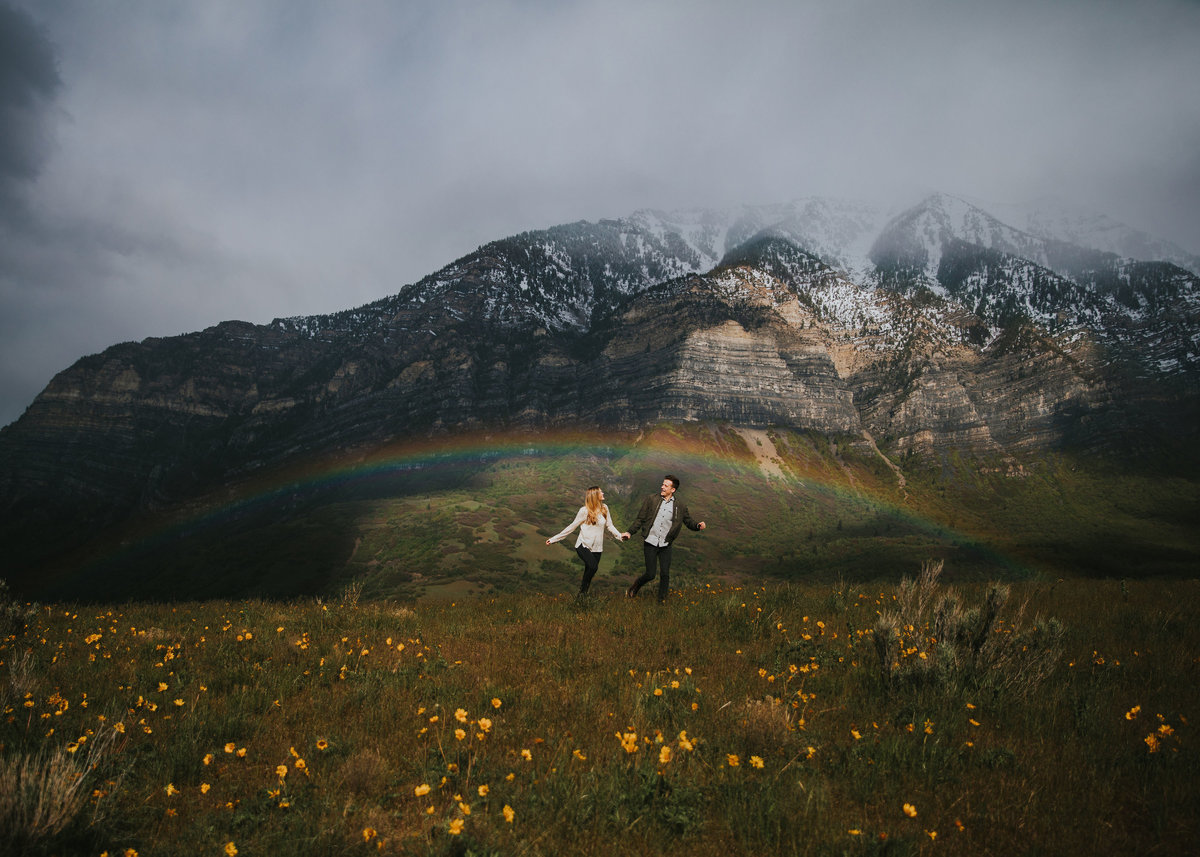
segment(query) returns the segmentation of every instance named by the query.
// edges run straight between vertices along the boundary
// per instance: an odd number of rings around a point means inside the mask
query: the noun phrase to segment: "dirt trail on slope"
[[[871,448],[885,463],[892,471],[896,477],[899,489],[903,498],[907,500],[906,484],[906,480],[900,468],[889,459],[878,447],[872,435],[864,428],[862,432],[862,436],[867,442]]]
[[[767,478],[785,479],[786,475],[783,471],[780,457],[778,451],[765,430],[748,428],[736,428],[735,430],[743,439],[754,456],[760,469]]]

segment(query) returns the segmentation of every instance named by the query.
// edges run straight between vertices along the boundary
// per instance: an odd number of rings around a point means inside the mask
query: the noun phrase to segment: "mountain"
[[[1044,198],[1027,205],[1002,205],[979,203],[998,217],[1032,235],[1105,252],[1126,258],[1168,262],[1193,272],[1200,271],[1200,256],[1186,251],[1173,243],[1155,238],[1146,233],[1123,224],[1103,214],[1078,210],[1054,198]]]
[[[265,326],[230,321],[189,335],[120,344],[82,359],[56,376],[17,422],[0,431],[0,535],[25,578],[105,531],[266,471],[410,439],[473,431],[542,432],[584,428],[634,434],[661,423],[704,423],[810,432],[858,445],[900,475],[903,460],[974,460],[1018,474],[1041,454],[1066,448],[1092,455],[1156,455],[1153,450],[1194,441],[1200,372],[1200,276],[1173,261],[1131,258],[1015,227],[960,199],[937,193],[894,215],[860,204],[818,199],[728,211],[638,212],[625,219],[568,224],[498,240],[379,301],[331,315],[278,319]]]

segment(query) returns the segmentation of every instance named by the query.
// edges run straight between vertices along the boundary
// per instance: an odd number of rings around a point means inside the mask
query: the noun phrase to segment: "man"
[[[669,573],[671,561],[671,546],[684,524],[693,531],[705,530],[706,524],[702,521],[698,523],[693,520],[686,506],[675,496],[680,483],[678,477],[668,474],[664,478],[658,495],[650,495],[643,503],[636,519],[627,532],[622,534],[623,539],[628,540],[633,532],[639,532],[644,540],[645,573],[630,586],[626,593],[629,598],[636,598],[640,588],[655,578],[657,565],[659,578],[658,601],[663,604],[669,592]]]

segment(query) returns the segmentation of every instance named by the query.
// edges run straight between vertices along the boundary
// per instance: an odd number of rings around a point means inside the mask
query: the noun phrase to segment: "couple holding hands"
[[[671,561],[671,545],[684,525],[693,530],[704,530],[707,524],[693,520],[686,506],[675,496],[681,482],[672,474],[664,477],[659,493],[648,496],[642,504],[635,522],[626,532],[619,532],[613,522],[602,491],[598,486],[587,488],[585,503],[569,526],[546,541],[547,546],[559,541],[579,527],[580,531],[575,547],[584,567],[579,595],[587,592],[600,561],[605,529],[620,540],[628,540],[634,532],[643,538],[645,571],[626,591],[626,597],[635,598],[641,587],[659,575],[658,602],[665,602],[669,589],[669,573]]]

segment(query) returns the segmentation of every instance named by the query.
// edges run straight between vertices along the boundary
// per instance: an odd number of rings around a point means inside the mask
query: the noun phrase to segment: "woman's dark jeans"
[[[580,587],[580,594],[586,593],[590,585],[592,578],[596,574],[602,554],[599,552],[592,552],[581,545],[576,547],[576,551],[584,566],[584,571]]]

